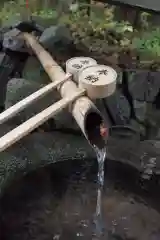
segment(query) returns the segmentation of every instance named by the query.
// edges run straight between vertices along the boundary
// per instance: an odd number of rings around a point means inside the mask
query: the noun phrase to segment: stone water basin
[[[97,180],[97,165],[96,160],[76,161],[69,161],[60,162],[32,172],[22,178],[15,181],[10,185],[1,199],[1,240],[63,240],[82,239],[86,240],[93,239],[94,227],[93,220],[96,207],[97,189],[96,178]],[[158,183],[154,182],[145,190],[141,188],[138,178],[138,173],[134,171],[130,168],[112,161],[107,161],[105,168],[105,183],[102,201],[104,235],[98,239],[119,240],[156,240],[160,239],[160,222],[159,203],[160,197],[157,192]]]

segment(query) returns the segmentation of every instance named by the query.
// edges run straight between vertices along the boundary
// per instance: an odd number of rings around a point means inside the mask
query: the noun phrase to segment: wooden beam
[[[158,13],[160,12],[160,1],[158,0],[99,0],[99,2],[110,3],[108,4],[121,6],[125,5],[129,7],[136,8],[140,9],[147,12]]]

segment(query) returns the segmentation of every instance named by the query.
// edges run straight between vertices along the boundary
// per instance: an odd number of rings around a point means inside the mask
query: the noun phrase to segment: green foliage
[[[132,44],[134,48],[138,49],[140,52],[144,53],[148,52],[147,53],[156,57],[160,57],[160,28],[158,28],[149,32],[144,33],[141,37],[136,38],[133,40],[133,44]]]
[[[12,17],[10,16],[16,16],[14,15],[19,16],[20,16],[20,13],[18,12],[17,5],[14,1],[11,1],[4,3],[3,7],[1,7],[0,14],[0,18],[1,24],[6,23],[4,22],[8,20]]]
[[[63,14],[59,12],[60,10],[58,6],[50,7],[46,3],[51,1],[46,1],[38,0],[30,1],[30,7],[28,11],[26,11],[26,0],[17,0],[13,1],[7,1],[1,6],[0,11],[0,21],[2,25],[5,25],[8,20],[11,24],[13,22],[13,18],[24,19],[31,14],[38,20],[40,20],[40,24],[47,20],[47,24],[49,23],[53,24],[58,23],[63,24],[69,27],[72,33],[73,39],[76,44],[83,44],[91,50],[95,50],[101,52],[108,52],[109,48],[113,50],[113,47],[119,48],[121,52],[125,48],[133,48],[137,50],[142,53],[146,53],[155,56],[160,56],[160,29],[156,29],[152,31],[141,34],[137,34],[142,36],[134,37],[134,33],[136,33],[130,23],[124,21],[118,22],[115,19],[115,7],[112,7],[106,4],[104,6],[99,7],[95,4],[96,5],[88,5],[83,3],[78,5],[78,7],[73,10]],[[143,12],[141,15],[141,22],[143,27],[143,31],[150,27],[148,21],[150,14]],[[90,6],[90,13],[89,17],[87,10]],[[43,20],[37,19],[39,18]]]
[[[133,31],[132,26],[127,22],[120,22],[120,23],[114,20],[114,7],[106,7],[108,8],[103,8],[101,13],[97,18],[97,13],[92,7],[90,12],[90,16],[87,15],[87,11],[86,8],[80,10],[80,9],[69,14],[64,16],[61,21],[65,24],[71,29],[73,37],[74,38],[76,43],[84,43],[91,47],[94,47],[95,49],[99,49],[99,50],[105,47],[107,51],[107,47],[114,45],[122,47],[128,46],[131,42],[127,37],[127,33],[128,34]]]
[[[57,19],[58,17],[58,13],[54,10],[48,9],[44,9],[46,10],[41,10],[33,12],[34,13],[31,15],[36,16],[46,19]]]
[[[51,10],[53,9],[40,7],[38,5],[38,0],[36,1],[29,1],[31,2],[29,10],[27,12],[26,5],[26,0],[17,0],[15,1],[7,1],[1,6],[0,7],[0,19],[1,25],[5,25],[6,21],[8,21],[12,22],[13,17],[14,18],[21,19],[25,19],[31,14],[34,16],[46,19],[54,19],[58,18],[58,14],[56,10]],[[37,5],[36,3],[37,1]]]

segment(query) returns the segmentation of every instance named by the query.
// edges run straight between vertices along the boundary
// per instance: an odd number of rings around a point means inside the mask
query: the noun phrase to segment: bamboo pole
[[[90,119],[91,114],[95,116],[95,118],[101,119],[98,124],[102,121],[103,121],[101,114],[97,108],[90,99],[86,96],[81,96],[75,100],[71,106],[70,104],[70,110],[77,123],[81,129],[83,133],[89,142],[93,147],[94,143],[92,140],[91,131],[89,133],[89,131],[86,126],[87,120]],[[24,32],[23,37],[26,42],[27,46],[29,46],[35,54],[44,68],[44,69],[52,81],[54,81],[57,79],[63,79],[66,73],[63,70],[56,62],[52,57],[38,42],[35,37],[30,34]],[[70,80],[64,82],[63,84],[59,85],[58,90],[60,93],[62,98],[69,96],[78,91],[78,88],[75,82],[72,81],[72,79],[68,79]],[[91,125],[95,127],[94,123],[94,119],[92,119],[92,121]],[[100,136],[97,137],[101,138]]]
[[[53,83],[46,86],[35,93],[31,95],[27,99],[24,99],[11,108],[6,114],[7,109],[4,115],[0,115],[1,122],[8,119],[47,93],[56,86],[61,95],[62,99],[52,105],[41,112],[20,125],[0,138],[0,153],[22,138],[27,135],[50,118],[61,111],[64,108],[69,105],[72,114],[87,139],[92,146],[95,144],[92,138],[94,138],[92,132],[92,128],[96,127],[94,123],[93,112],[97,117],[101,120],[96,124],[100,125],[103,120],[99,111],[98,110],[88,97],[85,96],[86,90],[78,87],[71,79],[71,74],[66,75],[62,68],[54,61],[49,53],[37,42],[36,38],[29,34],[25,32],[24,37],[26,42],[31,48],[34,52],[46,71]],[[87,119],[90,119],[89,130],[87,128]],[[99,140],[103,139],[102,138],[99,133]]]
[[[68,80],[71,76],[70,74],[66,74],[66,75],[62,80],[58,80],[47,85],[30,95],[22,100],[18,102],[14,105],[7,109],[3,112],[0,115],[0,124],[1,124],[15,116],[18,113],[33,103],[37,101],[41,98],[43,97],[50,92],[59,85]]]

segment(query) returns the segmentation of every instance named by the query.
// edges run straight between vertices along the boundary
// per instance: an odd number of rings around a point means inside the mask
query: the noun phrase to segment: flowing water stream
[[[98,147],[94,146],[94,149],[96,153],[98,165],[98,175],[97,173],[98,179],[98,184],[97,197],[97,201],[95,217],[94,221],[95,225],[95,234],[94,239],[99,239],[103,233],[103,225],[102,210],[101,208],[102,198],[104,183],[104,164],[106,157],[106,148],[99,149]]]

